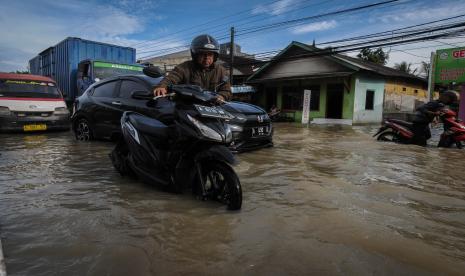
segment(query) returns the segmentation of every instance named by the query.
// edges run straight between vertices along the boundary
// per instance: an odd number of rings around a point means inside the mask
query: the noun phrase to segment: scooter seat
[[[388,121],[404,126],[408,127],[412,127],[413,125],[413,123],[401,120],[395,119],[388,119]]]
[[[169,127],[157,120],[152,118],[141,115],[142,114],[133,113],[128,116],[131,123],[137,130],[163,140],[169,138]]]

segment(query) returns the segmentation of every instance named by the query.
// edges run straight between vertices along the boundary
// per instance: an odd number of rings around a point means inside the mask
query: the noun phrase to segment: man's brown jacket
[[[189,84],[198,85],[204,89],[210,91],[214,91],[216,86],[228,77],[228,72],[222,65],[214,63],[209,69],[203,69],[192,61],[187,61],[178,65],[159,83],[157,87],[166,87],[171,84]],[[231,87],[228,80],[225,84],[217,88],[217,92],[224,97],[225,100],[231,100]]]

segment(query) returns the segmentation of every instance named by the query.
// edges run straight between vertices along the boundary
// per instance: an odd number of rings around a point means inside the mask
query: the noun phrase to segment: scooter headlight
[[[222,142],[223,141],[222,137],[219,133],[207,126],[202,123],[189,115],[187,115],[188,119],[197,127],[204,136],[216,141]]]
[[[232,132],[230,125],[226,124],[225,125],[225,141],[226,143],[230,143],[231,142],[233,137]]]

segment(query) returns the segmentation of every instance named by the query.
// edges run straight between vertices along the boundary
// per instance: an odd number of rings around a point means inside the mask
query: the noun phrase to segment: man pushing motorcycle
[[[415,116],[413,120],[413,124],[412,128],[414,135],[412,139],[412,143],[422,146],[426,146],[428,139],[431,138],[431,133],[429,125],[445,106],[454,104],[458,102],[458,97],[456,92],[450,90],[440,93],[439,100],[434,100],[420,106],[416,110]]]
[[[153,92],[155,96],[159,96],[167,94],[167,88],[169,85],[180,84],[190,84],[197,85],[208,91],[214,91],[218,93],[217,102],[223,102],[231,99],[231,87],[228,78],[228,71],[221,65],[216,63],[220,50],[219,43],[210,35],[204,34],[194,38],[191,43],[190,49],[192,60],[187,61],[176,66],[156,87]]]

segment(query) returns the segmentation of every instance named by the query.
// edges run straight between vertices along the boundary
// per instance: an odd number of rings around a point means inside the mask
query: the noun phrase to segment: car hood
[[[261,108],[257,106],[251,104],[240,102],[227,102],[226,104],[222,105],[222,108],[231,113],[241,113],[245,115],[252,115],[265,114],[266,112]]]

